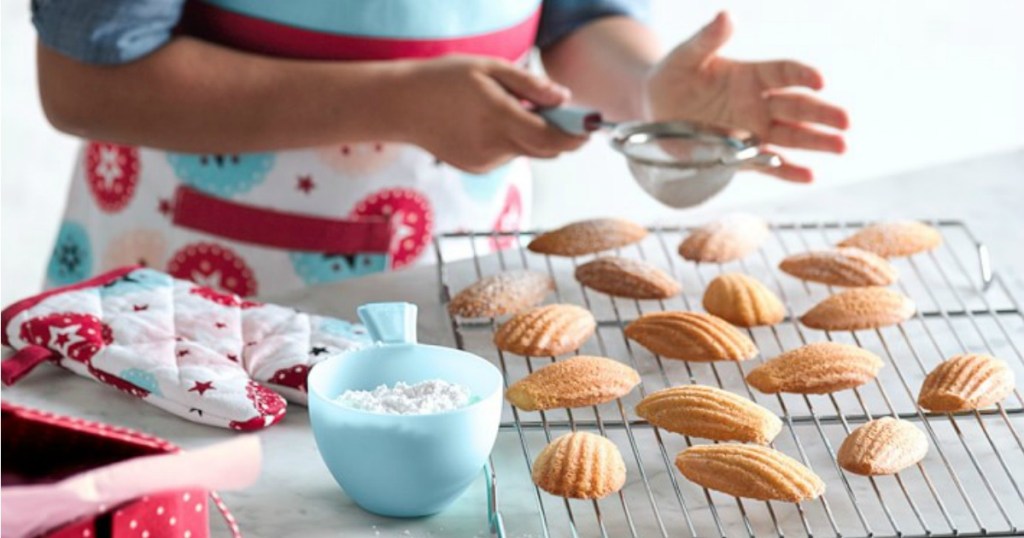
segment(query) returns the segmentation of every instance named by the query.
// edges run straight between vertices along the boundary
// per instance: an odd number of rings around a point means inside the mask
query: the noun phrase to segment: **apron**
[[[197,155],[89,141],[80,151],[65,214],[47,270],[47,287],[72,284],[114,267],[139,264],[244,296],[276,294],[433,260],[431,236],[448,231],[516,231],[529,219],[530,182],[528,163],[522,157],[483,175],[468,174],[442,163],[423,149],[405,144],[372,142],[263,153]],[[279,57],[331,60],[371,60],[436,57],[451,53],[487,55],[524,62],[535,39],[540,0],[493,1],[489,0],[196,0],[187,2],[181,26],[183,32],[234,48]],[[484,252],[505,246],[495,240],[478,243]]]

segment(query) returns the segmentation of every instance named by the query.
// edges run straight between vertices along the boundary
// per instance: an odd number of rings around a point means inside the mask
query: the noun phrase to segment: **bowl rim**
[[[428,417],[449,416],[469,412],[494,397],[501,397],[504,393],[504,377],[499,368],[490,361],[478,355],[460,349],[430,344],[414,343],[387,344],[379,342],[375,342],[369,346],[358,349],[344,351],[315,364],[307,375],[307,389],[309,396],[318,398],[329,404],[348,412],[377,417],[385,417],[396,419],[411,419]],[[468,356],[473,359],[485,363],[496,375],[498,380],[496,389],[489,394],[456,409],[426,413],[410,414],[384,413],[369,411],[348,406],[324,395],[310,383],[309,379],[320,366],[332,361],[339,361],[356,354],[372,351],[376,352],[385,348],[399,348],[402,347],[423,347],[436,349],[448,353],[455,353]],[[438,377],[432,379],[444,380]]]

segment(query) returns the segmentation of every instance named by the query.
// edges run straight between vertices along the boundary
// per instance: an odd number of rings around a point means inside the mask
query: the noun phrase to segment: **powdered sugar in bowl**
[[[416,306],[408,303],[380,303],[361,306],[358,313],[376,343],[369,348],[348,352],[318,363],[308,375],[310,419],[320,454],[335,479],[353,501],[370,512],[393,517],[415,517],[438,513],[454,501],[479,476],[494,444],[500,422],[503,380],[499,370],[487,360],[464,351],[416,343]],[[462,401],[457,392],[468,390],[468,400]],[[440,411],[431,412],[429,406],[439,406]]]

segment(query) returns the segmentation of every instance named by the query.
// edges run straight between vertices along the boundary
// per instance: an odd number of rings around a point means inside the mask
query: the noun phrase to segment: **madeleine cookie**
[[[612,359],[590,356],[576,356],[541,368],[511,385],[506,392],[506,399],[513,405],[522,410],[529,411],[545,410],[555,408],[572,408],[589,406],[604,403],[626,395],[640,382],[640,376],[635,370],[626,365]]]
[[[678,294],[681,289],[680,284],[659,268],[645,261],[615,257],[602,257],[578,266],[574,276],[583,286],[614,296],[637,299],[664,299]]]
[[[929,445],[925,434],[910,422],[890,417],[884,417],[867,423],[852,431],[843,442],[837,453],[837,461],[841,467],[852,473],[869,476],[894,474],[922,460],[927,453]]]
[[[778,324],[785,318],[785,307],[775,294],[755,278],[739,273],[726,273],[717,277],[710,282],[703,296],[703,307],[710,313],[738,326],[749,327]]]
[[[723,263],[741,259],[758,248],[766,240],[770,233],[767,223],[759,217],[745,214],[732,214],[698,228],[689,234],[679,246],[678,252],[686,260],[701,262]]]
[[[636,414],[653,425],[674,433],[720,441],[736,441],[769,444],[782,429],[782,421],[770,411],[746,398],[715,387],[699,385],[684,385],[661,390],[648,395],[636,405]]]
[[[596,330],[596,321],[590,312],[578,306],[566,304],[554,304],[536,307],[518,314],[499,327],[494,336],[494,344],[501,350],[525,356],[551,356],[558,355],[578,349]]]
[[[802,316],[799,320],[807,327],[824,330],[856,330],[878,328],[903,322],[910,318],[917,311],[913,301],[899,292],[881,287],[851,288],[828,297],[819,303]]]
[[[815,498],[823,494],[825,490],[825,484],[815,473],[797,461],[773,449],[758,445],[726,443],[721,444],[693,446],[679,453],[675,461],[676,466],[685,477],[701,486],[734,496],[753,499],[798,502]]]
[[[579,499],[598,499],[620,490],[625,483],[626,469],[621,455],[614,443],[604,437],[587,432],[580,431],[566,434],[555,439],[544,448],[537,457],[532,466],[532,479],[538,487],[554,495]]]
[[[886,258],[897,257],[903,257],[935,249],[942,243],[942,237],[939,231],[932,227],[923,223],[915,221],[896,221],[868,225],[842,241],[837,245],[843,247],[854,247],[869,251]]]
[[[747,383],[762,393],[772,394],[780,392],[802,394],[825,394],[860,386],[874,379],[884,364],[878,356],[857,346],[833,342],[820,342],[806,345],[784,353],[762,364],[750,371],[746,377]]]
[[[899,273],[886,259],[868,251],[852,247],[839,247],[829,250],[814,251],[787,256],[778,266],[781,270],[799,279],[837,286],[849,287],[886,286],[896,282]]]
[[[534,238],[528,245],[528,249],[537,253],[561,256],[578,256],[621,247],[640,241],[649,233],[644,227],[623,219],[611,218],[602,218],[576,222],[542,234]]]
[[[1014,373],[1004,361],[988,355],[980,354],[966,354],[952,357],[939,365],[929,373],[925,379],[920,391],[918,402],[921,407],[934,412],[955,412],[979,409],[996,404],[1013,392],[1015,381]]]
[[[516,270],[501,273],[483,278],[457,293],[448,304],[448,310],[453,315],[468,318],[496,317],[521,311],[539,304],[554,288],[554,280],[549,276],[540,272],[524,270]]]
[[[723,320],[711,315],[695,312],[670,311],[645,314],[625,327],[625,335],[653,353],[666,358],[694,361],[736,361],[749,360],[757,355],[758,349],[751,339]]]

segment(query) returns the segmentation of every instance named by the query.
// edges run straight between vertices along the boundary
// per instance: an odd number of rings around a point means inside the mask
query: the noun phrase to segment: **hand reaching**
[[[823,87],[822,75],[813,68],[794,61],[740,62],[718,56],[717,51],[726,43],[732,32],[732,23],[724,11],[694,36],[674,49],[652,70],[647,83],[648,115],[655,121],[682,120],[704,123],[748,131],[757,136],[763,143],[786,147],[841,153],[846,149],[844,139],[838,134],[818,129],[820,125],[845,130],[848,126],[847,114],[843,109],[791,88],[800,87],[818,90]],[[763,170],[782,179],[809,183],[813,178],[811,169],[784,161],[782,167]]]

